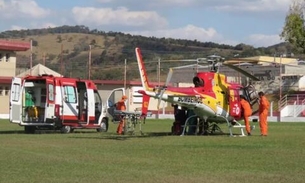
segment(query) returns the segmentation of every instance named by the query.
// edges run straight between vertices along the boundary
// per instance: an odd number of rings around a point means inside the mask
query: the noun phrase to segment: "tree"
[[[292,4],[289,9],[288,13],[286,17],[284,26],[281,34],[280,35],[284,40],[290,43],[294,46],[295,50],[302,53],[305,53],[305,33],[304,20],[305,2],[304,0],[300,1],[295,0]]]

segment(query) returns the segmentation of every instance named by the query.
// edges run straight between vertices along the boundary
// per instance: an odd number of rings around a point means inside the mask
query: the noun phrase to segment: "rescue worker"
[[[176,135],[180,135],[182,132],[182,126],[186,125],[185,124],[185,122],[187,118],[186,112],[186,108],[176,105],[173,105],[174,109],[174,116],[175,120],[172,127],[172,134]]]
[[[121,99],[121,100],[116,103],[116,110],[125,111],[126,109],[125,101],[127,100],[127,96],[123,95]],[[117,134],[121,135],[123,133],[123,129],[125,124],[124,123],[124,116],[121,115],[120,117],[120,121],[117,128]]]
[[[31,119],[29,120],[35,119],[35,121],[38,117],[38,111],[36,106],[35,105],[35,101],[34,92],[32,90],[28,90],[27,92],[26,90],[25,97],[25,106],[26,116],[26,120],[27,120]]]
[[[187,118],[189,118],[188,124],[189,126],[188,133],[186,134],[191,135],[195,135],[196,133],[198,120],[197,116],[195,117],[194,118],[195,113],[194,110],[190,109],[188,109],[187,112]],[[192,117],[192,118],[189,117],[193,116]]]
[[[248,101],[247,101],[245,96],[241,95],[240,96],[240,103],[242,110],[242,115],[245,123],[246,131],[249,137],[250,135],[251,137],[251,130],[250,125],[249,118],[252,114],[252,110],[250,105]]]
[[[264,92],[260,91],[258,94],[260,99],[259,106],[259,122],[260,126],[261,136],[267,136],[268,132],[268,127],[267,118],[270,105],[270,104],[268,100],[265,96]]]

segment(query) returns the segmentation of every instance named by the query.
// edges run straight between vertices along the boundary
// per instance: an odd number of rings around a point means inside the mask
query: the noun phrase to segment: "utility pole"
[[[280,75],[279,84],[279,100],[278,104],[279,116],[278,121],[281,122],[281,111],[282,95],[282,53],[280,56],[280,72],[279,77]]]
[[[127,75],[127,59],[125,59],[124,64],[124,89],[126,89],[126,85]]]
[[[32,75],[32,69],[33,65],[32,64],[33,60],[32,62],[33,58],[32,49],[32,38],[30,41],[30,75]]]
[[[63,44],[61,44],[61,51],[60,64],[60,69],[61,75],[65,75],[63,73]]]
[[[161,90],[161,86],[160,82],[161,78],[160,80],[161,74],[161,60],[159,57],[158,62],[158,81],[159,91],[158,92],[162,91]],[[157,115],[158,115],[157,119],[159,119],[160,110],[158,108]],[[164,109],[164,106],[163,107]]]
[[[158,84],[160,88],[160,84],[161,70],[161,62],[160,64],[161,61],[159,57],[158,62],[158,78],[157,76],[158,80]]]
[[[90,81],[91,77],[91,45],[89,45],[89,52],[88,65],[88,78]]]
[[[282,98],[282,53],[280,56],[280,87],[279,90],[280,88],[279,94],[280,92],[280,101]]]
[[[43,56],[43,64],[45,67],[46,57],[46,53],[44,51]]]

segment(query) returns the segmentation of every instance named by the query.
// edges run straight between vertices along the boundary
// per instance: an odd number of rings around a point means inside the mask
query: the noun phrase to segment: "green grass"
[[[230,137],[226,135],[200,136],[174,136],[168,135],[172,124],[172,120],[148,120],[143,126],[144,136],[118,136],[114,133],[117,125],[111,124],[108,133],[98,133],[93,130],[78,130],[70,134],[61,134],[57,132],[41,132],[33,135],[23,133],[23,128],[15,124],[11,124],[6,120],[0,120],[0,182],[10,183],[23,182],[102,182],[118,182],[131,183],[140,182],[150,183],[161,182],[173,183],[212,182],[219,183],[257,182],[262,183],[283,182],[305,182],[305,123],[269,123],[269,137],[260,137],[258,127],[251,137]],[[222,129],[226,132],[228,131],[223,125]]]

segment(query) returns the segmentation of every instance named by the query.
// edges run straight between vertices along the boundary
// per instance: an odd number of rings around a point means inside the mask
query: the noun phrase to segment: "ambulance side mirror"
[[[66,95],[64,98],[65,103],[66,102],[68,102],[68,97]]]

